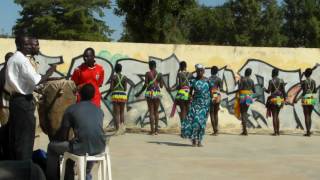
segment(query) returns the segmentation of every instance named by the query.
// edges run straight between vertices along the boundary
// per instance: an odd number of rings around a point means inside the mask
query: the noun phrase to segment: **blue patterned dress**
[[[202,140],[205,133],[206,123],[208,115],[209,108],[211,100],[210,89],[211,85],[210,85],[208,80],[206,79],[200,80],[192,79],[190,84],[193,89],[194,93],[190,108],[186,117],[182,122],[181,127],[181,136],[184,138],[188,138],[194,140]]]

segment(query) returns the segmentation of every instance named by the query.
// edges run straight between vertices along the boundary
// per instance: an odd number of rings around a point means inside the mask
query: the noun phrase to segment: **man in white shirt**
[[[10,159],[15,160],[24,160],[31,159],[33,149],[35,134],[35,119],[34,115],[35,107],[32,94],[38,84],[45,82],[48,78],[54,71],[56,67],[52,66],[46,73],[43,77],[37,73],[26,56],[31,53],[31,47],[30,42],[28,37],[18,35],[15,40],[17,49],[13,56],[9,59],[5,73],[5,90],[10,93],[9,122],[9,146],[11,153]]]

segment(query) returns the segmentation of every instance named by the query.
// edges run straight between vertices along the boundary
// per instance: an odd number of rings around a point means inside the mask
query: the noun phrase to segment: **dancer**
[[[314,106],[316,103],[317,102],[315,92],[316,94],[316,85],[315,81],[311,78],[310,77],[312,74],[312,70],[311,68],[307,68],[304,73],[306,80],[304,80],[301,82],[302,94],[302,104],[305,118],[306,134],[303,136],[311,136],[311,132],[310,131],[312,123],[311,116]]]
[[[217,66],[213,66],[211,69],[211,76],[209,79],[210,84],[212,84],[212,87],[210,91],[211,93],[212,100],[210,106],[210,114],[211,122],[213,130],[213,134],[211,134],[215,136],[218,135],[218,112],[220,108],[220,106],[221,96],[220,91],[223,87],[223,83],[221,79],[221,78],[218,77],[217,74],[219,70]]]
[[[248,116],[247,112],[249,108],[249,107],[253,102],[253,94],[255,93],[254,84],[253,80],[250,78],[252,71],[252,69],[251,68],[247,68],[245,71],[245,77],[241,77],[238,83],[238,91],[236,97],[235,104],[234,109],[235,107],[235,114],[238,119],[241,119],[242,123],[242,131],[241,135],[247,136],[248,135],[247,130],[247,120]]]
[[[160,88],[162,88],[164,83],[163,82],[162,75],[156,71],[156,62],[154,61],[149,61],[149,67],[150,71],[145,74],[145,82],[142,88],[135,96],[138,97],[146,88],[145,96],[147,100],[149,114],[150,116],[150,122],[151,130],[150,134],[153,135],[157,135],[158,133],[159,114],[158,110],[159,108],[161,95]]]
[[[180,111],[179,116],[181,121],[182,120],[186,117],[188,110],[190,102],[189,93],[190,95],[190,85],[189,80],[191,76],[191,74],[190,73],[186,71],[187,65],[185,61],[181,61],[183,62],[180,62],[180,67],[177,76],[177,81],[176,86],[171,88],[170,90],[172,91],[177,89],[178,91],[176,95],[174,104],[172,110],[171,115],[169,116],[173,117],[174,114],[176,109],[176,105],[178,105],[180,107]]]
[[[193,98],[191,103],[190,108],[186,117],[182,122],[181,129],[181,135],[183,138],[187,138],[191,139],[193,147],[197,146],[199,147],[203,146],[202,143],[203,137],[205,133],[206,123],[207,118],[211,99],[210,96],[210,89],[211,87],[208,80],[204,76],[204,67],[200,64],[196,64],[196,70],[197,76],[190,81],[190,94]]]
[[[125,124],[124,115],[125,105],[127,101],[127,96],[126,92],[127,88],[127,78],[126,76],[121,74],[122,69],[122,65],[117,63],[115,66],[115,74],[112,76],[111,81],[110,89],[106,97],[111,93],[112,93],[111,100],[112,100],[113,108],[113,112],[115,120],[115,126],[117,131],[116,133],[117,135],[126,133],[125,132]]]
[[[286,96],[287,96],[285,90],[285,84],[283,80],[279,78],[278,79],[279,70],[277,69],[273,69],[272,72],[272,78],[269,82],[268,89],[264,90],[268,93],[270,93],[270,95],[267,100],[266,106],[267,110],[267,117],[269,117],[272,115],[273,121],[274,133],[271,135],[278,136],[280,135],[279,128],[279,113],[284,104]]]
[[[80,90],[84,84],[91,83],[95,88],[95,93],[94,97],[91,101],[98,107],[100,107],[101,98],[101,94],[99,90],[99,87],[101,87],[103,83],[104,79],[104,72],[103,67],[95,63],[95,52],[93,48],[86,48],[83,54],[84,63],[77,67],[73,73],[71,78],[75,83]],[[78,102],[80,101],[80,97],[78,93]]]

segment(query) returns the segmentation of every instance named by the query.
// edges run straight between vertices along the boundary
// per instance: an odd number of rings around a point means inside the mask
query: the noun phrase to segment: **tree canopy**
[[[21,18],[17,20],[17,22],[13,29],[15,34],[26,32],[40,38],[49,39],[77,40],[106,41],[110,40],[110,35],[112,32],[105,22],[96,17],[103,17],[104,15],[103,9],[110,8],[109,0],[67,0],[15,0],[16,3],[22,6],[22,11],[20,12]]]
[[[147,1],[139,0],[117,0],[117,5],[115,12],[120,16],[124,16],[124,32],[121,41],[145,42],[166,43],[189,43],[227,45],[244,46],[275,46],[279,47],[283,46],[296,47],[302,46],[309,47],[319,47],[320,22],[320,1],[316,0],[284,0],[281,5],[278,0],[228,0],[223,5],[215,7],[208,7],[201,5],[196,1],[189,0],[185,1],[181,0],[151,0]]]
[[[116,15],[124,17],[123,26],[123,33],[119,41],[154,43],[177,43],[208,44],[242,46],[309,47],[320,47],[320,0],[227,0],[223,5],[212,7],[201,5],[198,0],[114,0],[114,11]],[[40,38],[51,39],[80,40],[103,41],[109,41],[112,31],[106,23],[100,19],[104,16],[103,10],[110,7],[110,0],[34,0],[30,1],[26,0],[15,0],[16,3],[22,6],[21,16],[14,28],[15,34],[26,31],[31,34]]]

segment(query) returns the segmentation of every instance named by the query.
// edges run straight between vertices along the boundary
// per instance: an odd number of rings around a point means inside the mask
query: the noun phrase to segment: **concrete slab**
[[[113,179],[118,180],[205,180],[213,179],[230,180],[236,179],[239,180],[253,180],[257,179],[280,180],[291,179],[289,180],[320,179],[319,173],[320,169],[320,138],[317,134],[311,137],[303,137],[302,134],[292,134],[275,137],[264,134],[262,135],[256,134],[245,137],[236,135],[226,134],[220,135],[216,137],[212,136],[206,136],[204,142],[204,147],[191,147],[189,140],[182,139],[177,135],[161,134],[157,136],[153,136],[142,134],[127,134],[122,136],[112,137],[110,144]],[[40,135],[36,142],[38,147],[44,148],[46,139]]]

